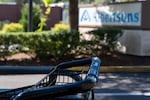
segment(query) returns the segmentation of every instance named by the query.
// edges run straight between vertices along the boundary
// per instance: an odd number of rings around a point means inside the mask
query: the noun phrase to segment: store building
[[[118,41],[119,45],[124,49],[120,49],[119,51],[124,53],[129,54],[141,56],[150,56],[150,13],[149,14],[150,6],[150,1],[136,1],[136,2],[116,3],[109,4],[103,5],[84,5],[79,7],[79,30],[84,33],[84,32],[95,29],[95,28],[108,27],[120,28],[123,30],[123,34],[121,38],[120,37]]]

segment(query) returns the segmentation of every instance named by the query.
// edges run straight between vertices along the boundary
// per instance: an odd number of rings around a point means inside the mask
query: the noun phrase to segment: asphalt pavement
[[[95,100],[150,100],[150,73],[101,73],[99,77],[99,82],[95,88]]]
[[[94,87],[95,96],[95,100],[135,100],[150,100],[150,73],[100,73],[99,80],[98,84]],[[14,88],[24,86],[35,83],[45,76],[43,75],[45,74],[40,74],[36,75],[0,75],[0,87],[1,89],[8,88]]]

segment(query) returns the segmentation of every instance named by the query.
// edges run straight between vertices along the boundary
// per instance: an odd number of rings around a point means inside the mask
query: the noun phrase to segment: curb
[[[18,67],[12,66],[14,67],[10,66],[1,66],[0,69],[0,74],[39,74],[37,73],[41,74],[45,74],[50,73],[48,72],[52,69],[49,67],[43,67],[45,66],[41,67],[32,66],[28,67],[30,66],[26,67],[24,65],[24,67],[22,66]],[[150,66],[100,66],[100,73],[121,73],[119,72],[126,73],[149,73],[150,71]],[[82,67],[78,66],[80,67],[72,68],[71,68],[72,70],[81,71],[82,69]],[[88,69],[88,67],[86,67],[83,69],[87,71]]]
[[[104,73],[108,72],[113,73],[117,72],[120,73],[118,72],[131,73],[141,73],[150,72],[150,66],[101,66],[100,68],[100,72],[104,72]]]

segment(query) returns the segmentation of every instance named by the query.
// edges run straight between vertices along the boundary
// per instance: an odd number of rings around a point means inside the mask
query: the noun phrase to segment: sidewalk
[[[0,75],[0,89],[8,89],[21,87],[34,84],[44,77],[45,75],[46,74],[41,74],[33,75],[29,74],[31,75]]]

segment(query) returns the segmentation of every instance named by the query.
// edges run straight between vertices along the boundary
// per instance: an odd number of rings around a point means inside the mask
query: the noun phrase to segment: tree
[[[78,14],[79,16],[78,11],[79,13],[78,8],[78,0],[69,0],[69,17],[70,29],[73,30],[77,30],[78,32]]]
[[[69,0],[69,17],[70,29],[73,30],[77,30],[78,32],[78,14],[79,16],[78,11],[78,0]],[[54,0],[54,2],[66,1],[68,0]],[[48,3],[48,1],[52,1],[50,0],[42,0]]]

